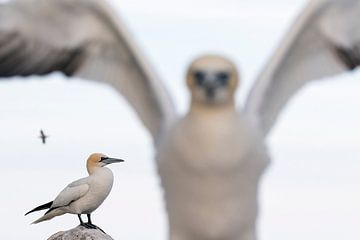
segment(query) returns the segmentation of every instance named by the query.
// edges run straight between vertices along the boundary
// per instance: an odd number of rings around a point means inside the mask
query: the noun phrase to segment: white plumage
[[[190,111],[182,118],[177,117],[171,99],[163,86],[142,56],[123,25],[101,0],[34,0],[22,1],[18,0],[2,6],[0,10],[0,59],[7,59],[0,63],[0,76],[42,74],[57,71],[110,84],[126,97],[154,138],[159,172],[163,184],[170,229],[170,240],[206,240],[211,239],[234,240],[256,240],[257,196],[259,180],[268,163],[265,140],[281,111],[295,93],[310,81],[320,79],[354,69],[360,64],[360,25],[357,18],[360,14],[360,0],[313,0],[295,22],[262,72],[251,90],[243,111],[236,111],[234,95],[238,80],[236,68],[230,61],[218,56],[206,56],[195,60],[188,70],[187,81],[192,97]]]
[[[203,113],[195,111],[187,115],[182,119],[166,134],[157,152],[158,166],[163,185],[169,219],[171,238],[176,240],[195,239],[237,239],[246,240],[256,238],[255,226],[258,209],[257,194],[259,179],[268,163],[268,159],[264,145],[259,135],[254,132],[250,123],[232,108],[227,112],[213,112]]]
[[[66,213],[77,214],[81,224],[87,227],[93,228],[97,227],[91,223],[90,214],[99,207],[110,193],[113,183],[113,176],[112,171],[104,166],[109,164],[124,161],[122,160],[110,158],[102,154],[95,153],[90,156],[87,161],[87,167],[89,176],[75,181],[71,183],[59,193],[57,197],[53,201],[38,207],[25,214],[41,210],[50,209],[42,217],[32,223],[37,223],[48,220]],[[88,214],[88,223],[83,223],[80,214]]]

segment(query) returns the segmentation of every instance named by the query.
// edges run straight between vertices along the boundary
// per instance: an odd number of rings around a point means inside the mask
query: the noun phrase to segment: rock
[[[55,234],[51,236],[48,240],[113,240],[113,238],[108,235],[97,229],[89,229],[82,226],[78,226],[75,228],[71,229],[67,231],[62,231]]]

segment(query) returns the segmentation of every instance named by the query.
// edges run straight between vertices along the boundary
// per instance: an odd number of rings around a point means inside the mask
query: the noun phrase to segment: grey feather
[[[328,0],[317,0],[311,2],[305,10],[299,17],[279,46],[274,55],[267,64],[254,85],[247,100],[245,110],[257,123],[262,130],[264,135],[267,135],[276,121],[281,111],[292,97],[306,84],[313,80],[322,79],[356,68],[360,63],[359,51],[360,41],[360,25],[358,22],[358,16],[360,16],[360,1],[356,0],[344,0],[340,1]]]
[[[163,130],[174,117],[175,111],[171,100],[166,90],[135,45],[133,40],[120,20],[102,0],[18,0],[0,5],[0,77],[19,76],[26,76],[34,74],[43,75],[55,71],[60,71],[69,76],[76,76],[109,84],[116,88],[128,101],[139,115],[141,119],[156,140]]]

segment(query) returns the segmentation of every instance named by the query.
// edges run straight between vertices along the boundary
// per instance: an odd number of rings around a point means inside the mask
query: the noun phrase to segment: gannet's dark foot
[[[91,229],[97,229],[101,231],[105,234],[107,233],[104,231],[99,227],[98,226],[91,223],[84,223],[88,225],[89,225]]]
[[[81,223],[80,225],[86,228],[91,229],[97,229],[97,226],[93,225],[94,224],[85,223]]]
[[[104,231],[99,227],[93,224],[91,220],[91,214],[87,214],[88,220],[88,222],[86,224],[90,226],[90,228],[95,229],[97,229],[101,231],[105,234],[106,234],[105,231]]]

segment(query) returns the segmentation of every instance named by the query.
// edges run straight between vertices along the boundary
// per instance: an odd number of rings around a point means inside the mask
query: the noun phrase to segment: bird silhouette
[[[258,187],[261,177],[269,162],[266,146],[266,138],[283,108],[298,91],[309,82],[352,70],[360,64],[358,53],[360,45],[360,25],[358,19],[360,12],[360,0],[313,0],[302,12],[283,39],[257,79],[248,96],[244,109],[237,110],[234,97],[237,86],[241,84],[235,65],[223,56],[205,55],[194,60],[187,71],[186,82],[191,94],[190,111],[183,117],[177,116],[172,100],[161,82],[137,47],[122,22],[102,0],[81,1],[61,0],[30,0],[26,1],[13,1],[0,7],[0,59],[7,59],[0,63],[0,76],[45,74],[55,71],[60,71],[67,75],[108,83],[117,89],[129,102],[153,137],[156,150],[156,161],[164,192],[171,240],[188,240],[195,239],[256,240],[256,222],[258,211]]]
[[[44,131],[42,130],[40,130],[40,134],[39,138],[41,138],[43,144],[46,144],[46,139],[50,136],[45,135]]]

